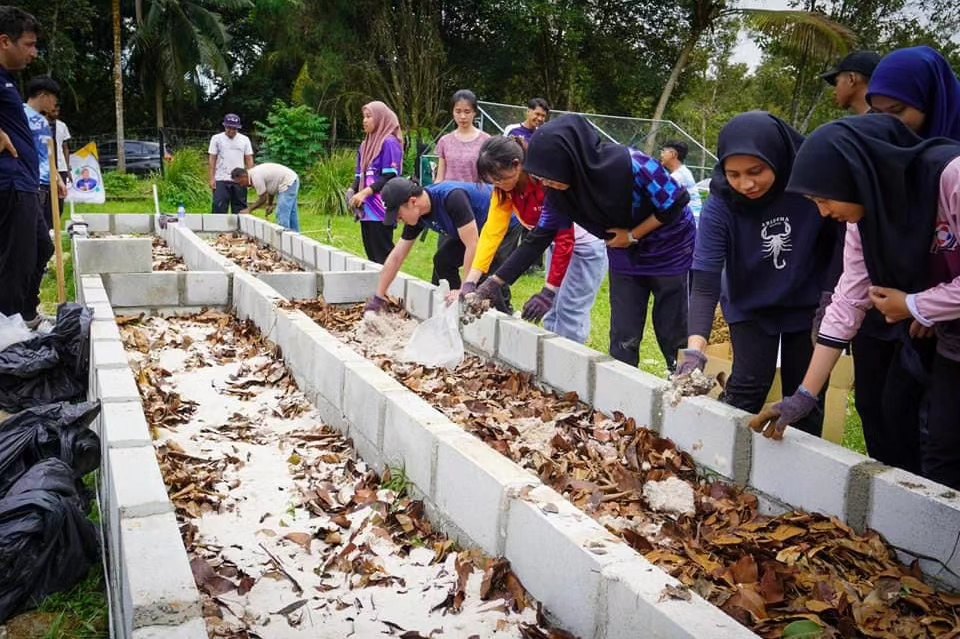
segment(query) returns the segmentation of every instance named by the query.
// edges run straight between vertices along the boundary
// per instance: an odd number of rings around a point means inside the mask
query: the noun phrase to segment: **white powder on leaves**
[[[643,489],[643,495],[651,509],[655,511],[681,515],[693,515],[695,511],[695,505],[694,492],[692,486],[680,479],[671,476],[663,480],[652,480],[645,483]]]

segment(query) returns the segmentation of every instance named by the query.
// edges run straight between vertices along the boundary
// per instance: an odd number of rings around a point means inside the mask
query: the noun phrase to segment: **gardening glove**
[[[488,278],[471,294],[467,296],[467,304],[470,310],[478,314],[483,312],[483,302],[486,301],[493,307],[502,312],[507,312],[507,308],[502,291],[502,285],[492,278]]]
[[[468,295],[475,293],[478,287],[476,282],[467,281],[462,284],[459,293],[459,298],[461,301],[465,300]]]
[[[677,367],[674,378],[678,378],[691,375],[696,370],[703,371],[707,363],[707,356],[700,350],[687,348],[681,351],[682,358]]]
[[[378,314],[386,310],[389,304],[388,300],[379,296],[375,295],[367,302],[364,308],[364,313],[370,312]]]
[[[813,412],[818,409],[818,399],[802,386],[799,386],[796,392],[775,405],[763,410],[749,422],[749,426],[756,432],[762,432],[765,437],[776,439],[782,439],[786,426],[795,424]]]
[[[556,291],[544,286],[539,293],[531,297],[523,307],[521,317],[525,320],[533,322],[540,322],[554,304],[556,296]]]

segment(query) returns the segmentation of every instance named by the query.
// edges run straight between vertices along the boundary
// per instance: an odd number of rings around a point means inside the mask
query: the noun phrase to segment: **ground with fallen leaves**
[[[575,394],[559,395],[539,389],[530,377],[469,355],[456,370],[430,369],[396,360],[397,346],[383,336],[371,341],[370,331],[393,330],[398,343],[411,333],[413,322],[395,309],[390,321],[379,320],[375,328],[365,324],[361,306],[335,307],[312,301],[291,303],[366,356],[470,432],[538,476],[657,565],[679,579],[685,587],[664,592],[664,597],[685,598],[696,592],[763,637],[873,637],[885,639],[960,637],[960,596],[938,591],[926,584],[917,565],[903,566],[892,548],[874,531],[859,534],[837,519],[801,512],[790,512],[774,517],[761,514],[757,497],[727,483],[699,476],[692,458],[673,444],[621,415],[605,416],[578,401]],[[695,514],[688,515],[669,508],[653,509],[644,493],[650,481],[663,482],[671,477],[685,481],[695,496]]]
[[[187,266],[181,258],[177,256],[161,237],[154,235],[152,243],[152,254],[153,258],[152,271],[188,271]]]
[[[424,516],[423,504],[406,496],[406,478],[388,472],[382,479],[369,469],[337,431],[324,427],[274,350],[264,343],[254,327],[217,311],[186,318],[118,318],[130,362],[135,372],[164,477],[203,600],[204,613],[210,637],[251,638],[321,637],[328,638],[395,636],[407,639],[446,637],[561,639],[569,635],[550,628],[503,559],[494,560],[461,548],[433,529]]]
[[[208,240],[218,252],[246,270],[253,272],[297,272],[303,270],[299,265],[282,257],[279,251],[246,235],[236,232],[218,235]]]

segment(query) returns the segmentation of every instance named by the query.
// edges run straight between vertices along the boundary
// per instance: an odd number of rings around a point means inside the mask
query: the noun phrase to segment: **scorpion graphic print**
[[[764,221],[761,225],[761,234],[763,255],[765,259],[771,259],[775,269],[780,270],[786,268],[787,264],[785,254],[791,252],[792,248],[791,241],[791,226],[788,218],[781,216]]]

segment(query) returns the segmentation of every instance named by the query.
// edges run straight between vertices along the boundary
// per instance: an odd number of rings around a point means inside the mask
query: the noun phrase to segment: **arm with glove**
[[[550,269],[544,286],[540,292],[530,298],[523,308],[521,317],[525,320],[533,322],[540,322],[554,305],[557,292],[562,284],[564,276],[571,260],[575,243],[573,227],[557,231],[554,241],[554,249],[550,264]]]
[[[386,309],[388,305],[387,290],[393,282],[400,270],[404,262],[409,255],[415,243],[415,240],[405,239],[400,239],[388,256],[380,272],[376,294],[366,304],[364,311],[378,313]]]

